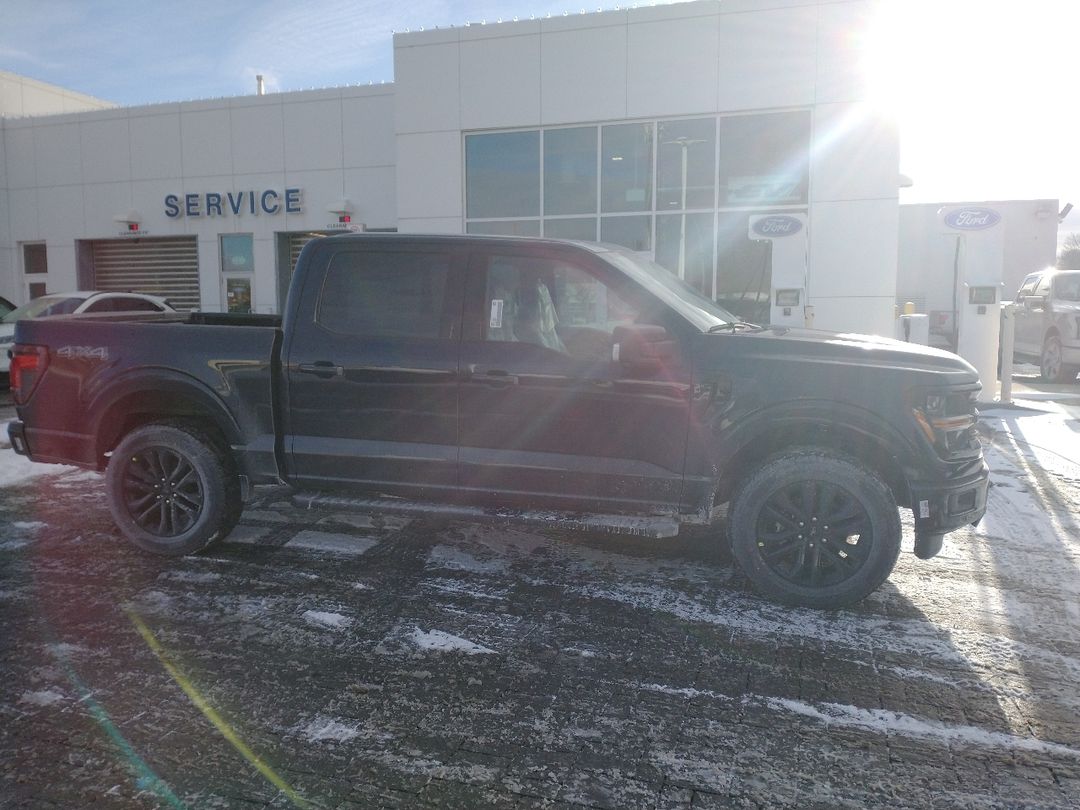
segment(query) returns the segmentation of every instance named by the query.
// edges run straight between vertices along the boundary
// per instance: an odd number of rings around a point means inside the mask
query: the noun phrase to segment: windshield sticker
[[[504,303],[503,299],[493,299],[491,302],[491,307],[489,324],[489,328],[494,329],[498,329],[502,328],[503,316],[503,309]]]

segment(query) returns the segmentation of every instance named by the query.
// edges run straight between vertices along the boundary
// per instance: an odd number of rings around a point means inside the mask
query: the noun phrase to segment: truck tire
[[[783,603],[818,608],[837,608],[860,601],[884,582],[894,568],[900,551],[901,531],[897,504],[891,491],[878,475],[853,459],[822,449],[799,449],[769,458],[738,487],[729,509],[728,528],[734,559],[761,595]]]
[[[106,486],[111,515],[122,534],[141,549],[165,556],[182,556],[200,551],[229,533],[238,521],[242,510],[239,478],[232,460],[220,445],[192,424],[171,422],[143,425],[125,436],[113,452],[106,471]]]
[[[1080,369],[1076,366],[1063,364],[1063,350],[1059,335],[1053,334],[1047,336],[1044,342],[1040,358],[1040,369],[1041,377],[1048,382],[1060,384],[1074,382]]]

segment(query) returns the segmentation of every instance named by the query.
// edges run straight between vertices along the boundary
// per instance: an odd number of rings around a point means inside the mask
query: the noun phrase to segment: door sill
[[[659,539],[678,536],[680,522],[672,515],[645,516],[547,510],[534,510],[493,507],[487,508],[457,504],[412,501],[388,496],[355,496],[321,492],[301,491],[292,496],[293,504],[306,509],[331,509],[377,511],[405,514],[439,516],[470,521],[514,525],[528,525],[558,529],[616,534]]]

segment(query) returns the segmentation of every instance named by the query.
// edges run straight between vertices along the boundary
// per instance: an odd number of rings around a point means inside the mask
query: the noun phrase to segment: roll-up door
[[[312,239],[327,235],[326,233],[313,232],[287,232],[279,233],[277,237],[278,264],[277,271],[278,293],[278,303],[279,311],[283,311],[288,291],[298,258],[304,246]]]
[[[303,247],[311,240],[326,235],[321,233],[309,232],[302,233],[293,233],[289,235],[289,247],[290,269],[289,273],[290,277],[295,270],[296,264]]]
[[[176,309],[184,311],[198,309],[200,301],[197,239],[193,236],[178,237],[107,240],[93,241],[94,288],[101,291],[146,293],[167,298]]]

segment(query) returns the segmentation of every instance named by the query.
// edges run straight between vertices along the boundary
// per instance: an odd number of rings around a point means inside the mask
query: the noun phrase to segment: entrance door
[[[664,369],[639,370],[613,360],[613,332],[618,325],[662,323],[671,315],[649,310],[656,305],[600,260],[573,265],[538,248],[476,253],[470,269],[466,330],[461,352],[460,431],[461,489],[524,505],[564,506],[568,508],[638,509],[645,503],[664,507],[677,503],[681,495],[688,413],[690,375],[687,364],[677,360]]]
[[[349,244],[338,246],[327,240],[312,255],[300,305],[286,357],[288,393],[286,444],[292,477],[300,484],[316,487],[346,485],[423,497],[438,497],[453,491],[457,483],[457,374],[465,258],[456,248]]]

